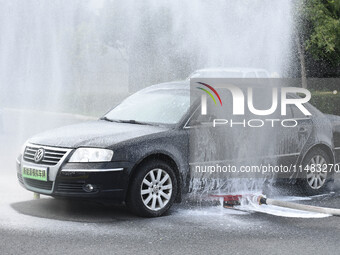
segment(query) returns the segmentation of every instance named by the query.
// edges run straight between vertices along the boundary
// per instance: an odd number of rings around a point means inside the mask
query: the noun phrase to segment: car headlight
[[[111,150],[106,149],[90,148],[78,148],[73,154],[70,159],[69,162],[104,162],[111,161],[113,155],[113,151]]]

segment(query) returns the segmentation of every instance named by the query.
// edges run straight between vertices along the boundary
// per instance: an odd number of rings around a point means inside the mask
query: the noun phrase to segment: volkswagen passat
[[[17,161],[17,175],[20,182],[26,189],[37,193],[59,197],[105,199],[123,202],[136,214],[144,216],[159,216],[168,210],[175,201],[180,201],[183,193],[188,191],[189,169],[189,134],[202,120],[196,118],[200,108],[199,104],[190,104],[189,82],[176,82],[164,84],[155,85],[142,90],[129,97],[98,120],[60,128],[37,135],[26,142]],[[338,128],[333,124],[339,120],[335,117],[328,118],[310,105],[305,105],[313,113],[312,117],[302,118],[291,110],[289,118],[296,118],[298,125],[287,139],[288,145],[279,157],[285,161],[305,165],[316,163],[333,163],[338,161],[340,145]],[[300,184],[308,194],[312,194],[323,191],[330,174],[305,171]],[[204,144],[200,150],[210,150]],[[233,137],[228,138],[231,142]]]

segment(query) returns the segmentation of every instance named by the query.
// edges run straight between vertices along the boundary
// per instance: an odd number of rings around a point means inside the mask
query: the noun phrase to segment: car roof
[[[190,88],[190,82],[188,81],[175,81],[171,82],[168,82],[152,85],[142,90],[144,92],[160,90],[189,90]]]
[[[234,73],[240,73],[241,78],[248,73],[256,73],[258,76],[260,72],[261,73],[266,73],[266,74],[269,78],[270,74],[266,69],[256,68],[246,68],[240,67],[228,68],[220,67],[216,67],[214,68],[207,68],[195,70],[195,71],[191,73],[187,79],[187,80],[194,76],[198,75],[197,74],[205,75],[209,75],[216,73],[216,75],[220,75],[224,73],[227,75],[227,74]]]
[[[194,74],[196,72],[260,72],[258,71],[265,72],[269,73],[268,72],[266,69],[256,68],[245,68],[241,67],[227,68],[220,68],[216,67],[214,68],[207,68],[199,69],[195,71],[194,70]]]

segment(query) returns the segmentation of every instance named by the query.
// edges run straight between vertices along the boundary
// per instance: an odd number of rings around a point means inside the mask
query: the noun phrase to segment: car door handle
[[[307,129],[304,127],[300,127],[298,131],[299,133],[303,134],[307,133]]]

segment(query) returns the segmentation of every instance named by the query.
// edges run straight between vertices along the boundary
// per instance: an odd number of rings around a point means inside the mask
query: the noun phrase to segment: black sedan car
[[[142,216],[159,216],[168,210],[175,201],[180,202],[183,193],[187,192],[190,178],[189,146],[190,133],[198,122],[195,117],[199,104],[190,102],[189,82],[175,82],[152,86],[135,93],[98,120],[60,128],[40,134],[28,140],[17,160],[17,175],[20,183],[27,189],[37,193],[59,197],[105,199],[123,202],[135,213]],[[293,145],[292,151],[283,151],[280,157],[287,158],[296,165],[323,164],[334,164],[340,159],[339,119],[335,116],[326,116],[310,105],[306,105],[313,115],[307,118],[301,118],[291,113],[298,123]],[[332,177],[329,172],[305,171],[298,184],[311,194],[324,191],[325,183]],[[303,139],[298,138],[304,133]]]

